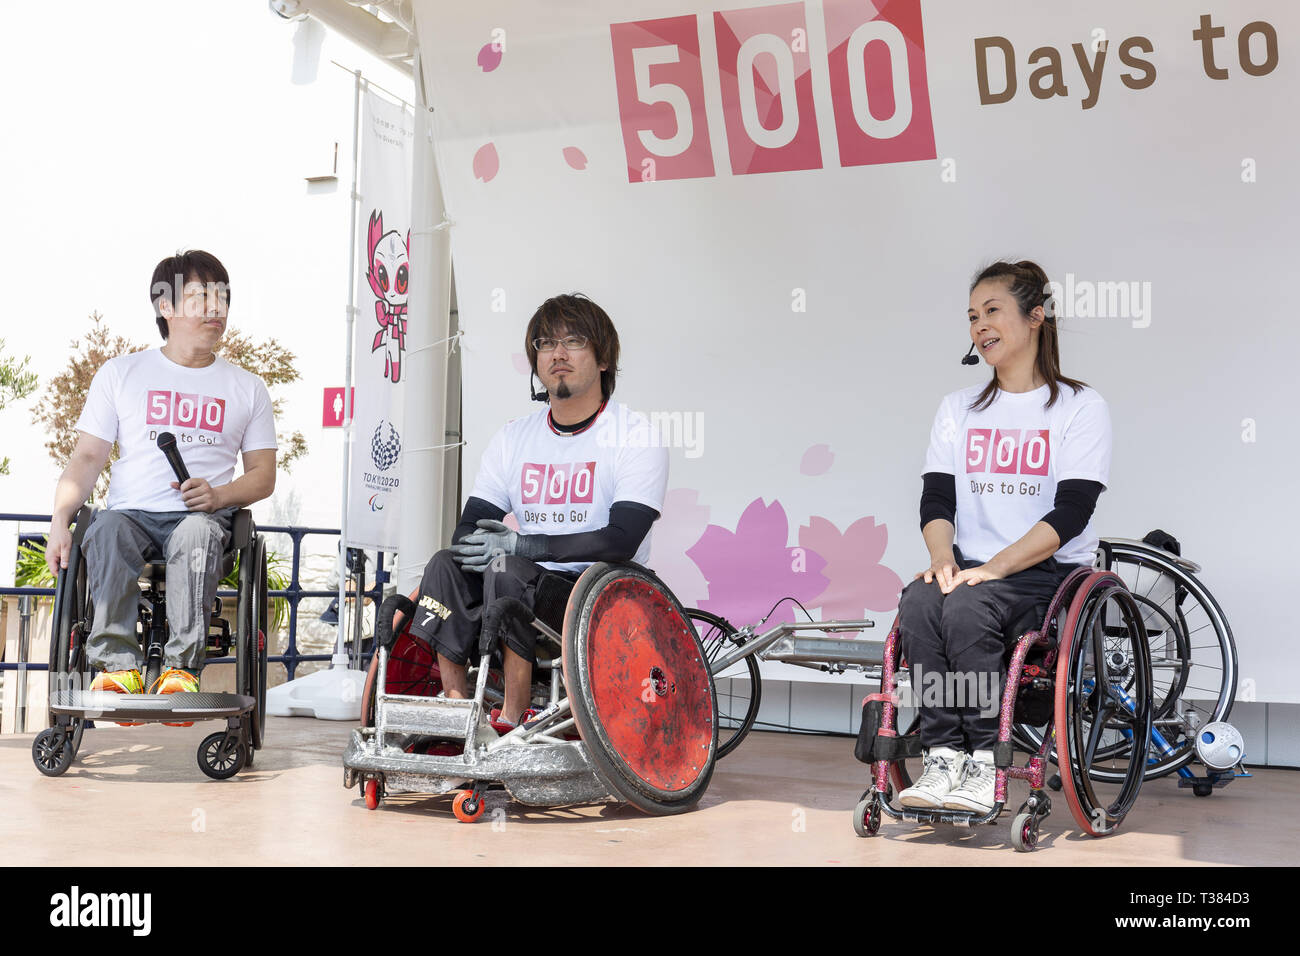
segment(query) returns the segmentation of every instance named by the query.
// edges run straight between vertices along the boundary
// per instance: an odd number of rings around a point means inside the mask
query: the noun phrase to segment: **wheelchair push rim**
[[[693,808],[709,785],[717,752],[716,701],[712,676],[697,635],[670,591],[650,572],[638,566],[597,563],[586,570],[574,587],[566,609],[564,628],[564,675],[574,719],[594,767],[613,795],[655,816],[678,813]]]
[[[1154,707],[1149,649],[1138,606],[1120,578],[1110,572],[1094,571],[1080,586],[1069,606],[1057,661],[1055,711],[1054,716],[1058,750],[1065,754],[1058,762],[1064,795],[1077,824],[1087,833],[1097,837],[1114,831],[1123,821],[1141,790],[1149,747]],[[1095,771],[1102,767],[1117,777],[1117,785],[1099,786]]]

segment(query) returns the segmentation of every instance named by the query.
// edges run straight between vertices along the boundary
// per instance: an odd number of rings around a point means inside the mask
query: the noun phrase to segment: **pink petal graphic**
[[[512,530],[519,531],[519,524],[513,512],[508,512],[501,521]]]
[[[475,177],[485,183],[491,181],[497,174],[499,170],[499,159],[494,143],[488,143],[479,149],[475,154],[473,160],[473,172]]]
[[[576,170],[585,170],[588,164],[588,160],[584,152],[576,147],[570,146],[563,149],[563,156],[570,167]]]
[[[866,611],[887,612],[896,609],[903,583],[896,573],[881,563],[888,540],[887,527],[869,516],[856,520],[841,534],[835,524],[825,518],[814,516],[799,531],[799,544],[827,558],[825,573],[829,580],[826,589],[814,598],[822,611],[822,619],[861,619]]]
[[[478,51],[477,64],[484,72],[492,72],[501,64],[503,54],[501,49],[493,42],[489,42]]]
[[[823,474],[829,470],[834,460],[834,453],[830,451],[830,446],[826,444],[818,444],[809,447],[803,455],[800,466],[800,472],[804,475],[815,476]]]
[[[697,565],[687,557],[686,552],[703,534],[708,523],[710,507],[699,503],[699,491],[691,489],[681,488],[669,490],[665,498],[661,516],[654,524],[651,533],[651,551],[648,564],[668,586],[684,607],[695,607],[708,596],[708,583]]]
[[[525,376],[529,375],[531,368],[528,358],[525,354],[516,352],[511,354],[512,363],[515,370],[520,374]]]
[[[734,532],[710,523],[701,539],[685,553],[700,567],[709,584],[709,600],[700,603],[700,607],[725,616],[738,626],[757,622],[781,598],[791,596],[804,603],[824,591],[829,580],[821,573],[826,561],[812,550],[788,547],[789,525],[785,511],[778,500],[767,506],[759,497],[749,505],[741,516]],[[775,612],[767,624],[796,620],[795,612],[790,603],[785,601]]]

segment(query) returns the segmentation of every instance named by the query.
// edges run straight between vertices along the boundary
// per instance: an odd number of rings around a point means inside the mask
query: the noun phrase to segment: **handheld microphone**
[[[972,343],[968,352],[961,360],[961,364],[966,365],[979,365],[979,358],[973,354],[975,347],[975,343]]]
[[[176,437],[170,432],[163,431],[157,437],[157,444],[167,460],[177,478],[178,482],[182,484],[191,477],[188,472],[176,446]]]
[[[533,401],[542,402],[544,403],[549,402],[549,395],[548,391],[544,389],[540,391],[534,390],[533,385],[534,373],[530,371],[530,380],[529,382],[530,396]]]

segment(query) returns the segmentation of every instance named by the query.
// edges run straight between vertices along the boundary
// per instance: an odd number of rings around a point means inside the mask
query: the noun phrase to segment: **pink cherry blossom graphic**
[[[709,598],[699,606],[728,618],[738,626],[759,621],[779,599],[791,596],[804,603],[825,590],[828,580],[822,573],[826,561],[812,550],[788,547],[789,526],[785,510],[777,499],[767,506],[760,497],[748,505],[733,532],[711,523],[698,542],[685,553],[700,567],[709,584]],[[767,625],[796,620],[796,612],[789,602],[785,602],[773,614]]]
[[[800,465],[800,471],[802,475],[817,476],[823,474],[829,470],[834,460],[834,453],[830,450],[830,446],[826,444],[816,444],[808,448],[803,455]]]
[[[588,164],[588,160],[584,152],[576,147],[571,146],[563,148],[563,155],[565,160],[572,169],[579,170],[585,170]]]
[[[506,526],[515,531],[519,531],[519,524],[513,512],[507,512],[502,521]]]
[[[511,354],[512,363],[515,371],[522,375],[526,376],[530,374],[531,368],[527,356],[523,353],[516,352]]]
[[[494,42],[489,42],[480,49],[477,56],[477,65],[485,72],[492,72],[500,65],[503,56],[502,49]]]
[[[799,531],[800,545],[825,557],[827,562],[825,569],[829,582],[824,591],[813,597],[822,611],[822,619],[858,620],[863,618],[866,611],[887,612],[897,608],[902,581],[894,571],[880,563],[888,541],[887,527],[869,516],[856,520],[841,534],[835,524],[826,518],[814,516]]]
[[[664,501],[661,517],[653,524],[649,565],[668,586],[684,607],[695,607],[709,595],[708,583],[697,565],[686,556],[687,549],[699,540],[707,527],[710,511],[710,507],[699,503],[699,491],[692,489],[681,488],[668,491]]]
[[[485,183],[491,181],[497,174],[499,170],[499,159],[494,143],[487,143],[476,152],[473,159],[473,172],[475,177]]]

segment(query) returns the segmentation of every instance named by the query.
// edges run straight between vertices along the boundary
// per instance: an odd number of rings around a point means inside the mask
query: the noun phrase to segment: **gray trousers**
[[[222,553],[231,536],[231,520],[235,509],[229,508],[210,514],[198,512],[149,512],[134,510],[100,510],[87,529],[83,544],[94,611],[93,625],[86,645],[88,661],[94,669],[117,671],[143,668],[144,656],[137,633],[140,592],[138,580],[147,561],[166,560],[166,611],[170,634],[164,650],[164,668],[185,668],[197,674],[203,665],[208,624],[220,576]]]

